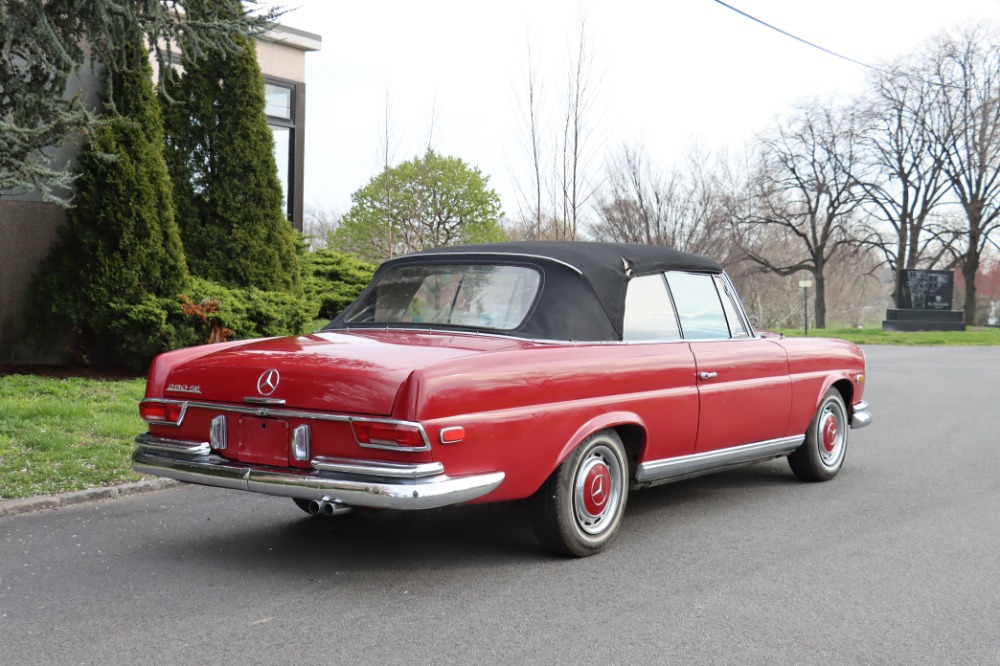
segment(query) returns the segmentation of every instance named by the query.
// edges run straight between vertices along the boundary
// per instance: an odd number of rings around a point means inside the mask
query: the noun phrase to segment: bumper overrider
[[[469,501],[485,495],[497,488],[504,479],[504,472],[454,477],[447,476],[441,463],[401,464],[350,459],[317,457],[311,461],[312,469],[282,468],[231,461],[213,453],[208,443],[164,439],[146,433],[135,438],[139,446],[132,455],[135,472],[170,478],[191,483],[315,501],[341,504],[345,506],[408,510],[435,508]]]
[[[873,418],[868,402],[862,401],[853,405],[850,426],[853,430],[869,426]]]

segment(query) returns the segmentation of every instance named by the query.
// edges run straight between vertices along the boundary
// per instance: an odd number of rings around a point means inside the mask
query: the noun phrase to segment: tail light
[[[300,425],[294,429],[292,439],[292,451],[294,459],[301,461],[309,460],[310,456],[311,442],[311,430],[309,425]]]
[[[388,422],[366,421],[352,421],[352,427],[356,439],[361,446],[371,448],[425,450],[429,448],[422,429],[415,425]]]
[[[186,409],[186,403],[161,401],[157,400],[145,400],[140,402],[139,409],[141,418],[148,423],[160,425],[179,425],[183,419]]]
[[[228,427],[227,420],[225,415],[218,415],[211,420],[210,425],[210,443],[212,448],[216,450],[224,450],[228,448]]]

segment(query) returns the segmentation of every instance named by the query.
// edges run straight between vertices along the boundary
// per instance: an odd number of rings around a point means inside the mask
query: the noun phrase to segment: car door
[[[718,275],[668,271],[667,279],[684,339],[688,341],[696,362],[696,377],[699,399],[699,415],[695,449],[697,453],[778,439],[783,435],[789,416],[791,391],[785,350],[769,340],[751,337],[736,300],[727,281]]]
[[[690,454],[694,449],[698,420],[698,395],[694,380],[696,370],[695,361],[688,344],[683,341],[678,322],[662,273],[634,277],[628,284],[623,330],[623,340],[633,346],[634,353],[642,356],[644,364],[650,371],[650,381],[646,380],[640,390],[643,396],[633,404],[633,408],[647,426],[648,440],[644,455],[645,461],[666,459]]]

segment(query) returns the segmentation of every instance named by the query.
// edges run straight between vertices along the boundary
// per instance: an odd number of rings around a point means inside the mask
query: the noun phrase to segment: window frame
[[[304,133],[305,83],[266,75],[263,78],[265,84],[290,90],[289,107],[289,118],[267,115],[265,106],[265,115],[269,128],[276,127],[286,128],[290,131],[288,163],[288,191],[285,203],[285,214],[297,231],[303,231],[303,206],[304,198],[302,176],[304,165]]]

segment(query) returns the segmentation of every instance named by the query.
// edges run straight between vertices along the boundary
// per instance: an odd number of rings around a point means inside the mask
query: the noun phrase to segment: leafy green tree
[[[242,47],[225,58],[188,59],[186,42],[182,59],[183,75],[169,77],[162,107],[167,130],[167,161],[173,184],[181,233],[190,269],[197,276],[235,287],[254,287],[267,291],[300,292],[300,277],[293,230],[284,215],[283,194],[273,153],[273,138],[265,116],[264,83],[257,60],[255,42],[237,34],[231,38]],[[222,16],[241,12],[239,0],[210,0],[205,6]],[[188,12],[193,23],[201,18],[201,9]]]
[[[73,349],[81,359],[105,362],[126,360],[135,355],[145,358],[170,346],[161,325],[164,315],[151,316],[148,310],[161,298],[175,299],[189,280],[178,228],[174,218],[170,184],[163,155],[163,130],[146,51],[135,43],[126,50],[131,67],[110,74],[114,99],[107,100],[104,121],[91,135],[79,159],[76,175],[77,197],[75,206],[69,210],[67,223],[33,281],[26,316],[29,336],[39,346],[47,346],[54,323],[74,332]],[[132,334],[144,338],[141,351],[121,345],[121,326],[135,323]]]
[[[172,0],[145,2],[129,0],[0,0],[0,194],[39,190],[47,200],[65,203],[56,189],[70,184],[73,178],[66,167],[52,165],[50,151],[78,133],[94,131],[101,118],[86,108],[81,94],[67,95],[68,85],[89,59],[114,72],[130,69],[127,45],[139,43],[160,54],[157,45],[176,43],[183,34],[188,59],[218,58],[243,47],[231,35],[251,35],[265,30],[278,14],[274,9],[257,13],[258,0],[245,0],[246,10],[223,12],[209,0]],[[187,21],[178,11],[182,6],[185,12],[198,14],[198,21]]]
[[[318,312],[317,316],[322,319],[332,319],[351,303],[369,283],[375,270],[375,266],[360,260],[355,256],[330,250],[320,250],[304,254],[302,258],[303,278],[303,285],[306,296],[313,304],[313,309]]]
[[[488,188],[488,177],[459,158],[442,156],[429,149],[424,155],[386,170],[352,195],[353,206],[330,236],[331,246],[346,252],[354,252],[366,261],[377,262],[400,254],[438,246],[501,241],[505,239],[500,223],[502,211],[499,197],[494,190]]]

